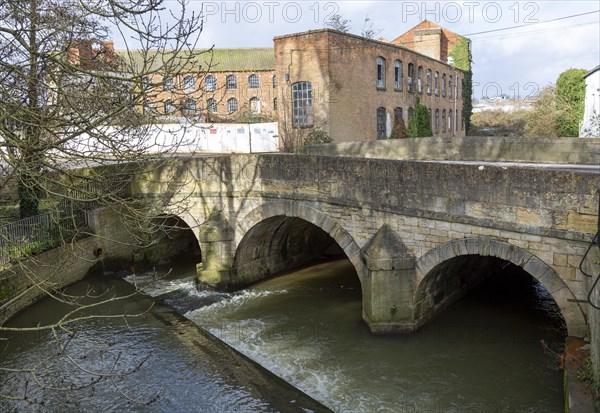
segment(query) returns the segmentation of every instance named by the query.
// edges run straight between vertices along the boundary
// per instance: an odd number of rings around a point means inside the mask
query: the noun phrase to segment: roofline
[[[391,43],[368,38],[350,33],[347,33],[327,28],[318,29],[302,32],[277,36],[272,39],[275,40],[296,37],[304,35],[309,35],[323,33],[330,33],[355,38],[363,41],[372,43],[413,53],[422,57],[441,64],[453,69],[455,69],[464,73],[465,71],[449,64],[448,63],[431,57],[415,51],[411,49]]]
[[[424,20],[414,26],[405,32],[398,36],[393,40],[391,41],[393,42],[397,40],[401,37],[405,35],[413,30],[418,26],[426,22],[433,24],[438,28],[444,31],[446,31],[455,35],[461,38],[466,39],[470,42],[471,40],[467,37],[457,33],[437,24],[437,23],[431,21],[427,19],[424,19]]]
[[[600,70],[600,65],[597,66],[593,69],[588,72],[584,75],[583,76],[584,80],[586,78],[597,71]]]

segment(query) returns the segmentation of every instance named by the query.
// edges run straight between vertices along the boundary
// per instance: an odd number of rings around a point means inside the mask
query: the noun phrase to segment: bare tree
[[[373,23],[370,18],[366,15],[364,20],[363,25],[361,32],[361,36],[362,36],[369,39],[376,39],[376,37],[380,34],[382,30],[380,29],[375,29]]]
[[[339,14],[334,14],[325,22],[325,26],[338,31],[346,33],[349,33],[351,29],[350,20],[345,19]]]
[[[155,233],[169,230],[154,218],[174,194],[181,180],[174,179],[176,171],[166,175],[165,180],[173,179],[163,200],[158,200],[155,207],[128,199],[127,188],[133,177],[148,170],[148,164],[139,160],[152,160],[155,168],[162,167],[183,143],[185,138],[162,139],[157,132],[156,113],[146,109],[163,103],[164,80],[192,70],[201,74],[209,69],[194,52],[203,25],[202,14],[188,10],[188,1],[136,0],[4,0],[0,5],[0,187],[12,180],[18,183],[20,217],[36,216],[42,209],[52,214],[59,244],[66,244],[89,234],[78,217],[85,209],[101,207],[117,209],[131,229],[132,243],[151,242]],[[68,326],[75,325],[87,303],[54,292],[51,286],[35,277],[35,259],[18,259],[14,262],[35,286],[54,298],[76,307],[66,318],[53,325],[36,327],[75,334]],[[125,51],[115,51],[112,43],[115,39],[125,45]],[[9,249],[11,240],[2,238],[1,248]],[[0,325],[0,332],[12,330]]]

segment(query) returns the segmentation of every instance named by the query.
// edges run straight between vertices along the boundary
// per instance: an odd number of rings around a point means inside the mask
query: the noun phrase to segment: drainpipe
[[[458,79],[457,72],[455,72],[454,97],[454,119],[452,119],[453,131],[452,129],[453,135],[454,136],[456,136],[457,126],[457,118],[458,120],[457,111],[457,103],[458,95],[457,97],[458,89]]]

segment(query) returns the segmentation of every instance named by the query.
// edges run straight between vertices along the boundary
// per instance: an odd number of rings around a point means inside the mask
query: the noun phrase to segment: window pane
[[[195,89],[195,81],[194,77],[190,76],[186,76],[184,79],[184,90],[187,91],[194,91]]]
[[[235,89],[237,89],[237,80],[235,76],[233,75],[228,75],[226,78],[226,89],[230,90]]]
[[[207,108],[209,113],[216,113],[217,111],[217,107],[216,102],[213,98],[209,98],[207,102]]]
[[[238,109],[238,103],[237,99],[233,98],[229,98],[227,102],[227,111],[231,113],[237,111]]]
[[[214,91],[216,88],[216,79],[214,76],[210,75],[206,77],[205,82],[205,90],[208,91]]]
[[[248,88],[251,89],[259,88],[259,79],[257,75],[253,74],[249,76],[248,81]]]
[[[386,112],[385,108],[378,108],[376,113],[377,121],[377,138],[380,139],[385,139],[386,137]]]
[[[260,114],[261,110],[260,101],[257,97],[254,97],[250,99],[250,110],[252,114]]]
[[[299,82],[292,85],[292,122],[293,126],[308,126],[312,125],[312,86],[310,82]]]
[[[381,57],[377,57],[376,61],[377,65],[377,80],[376,87],[379,88],[385,88],[385,61],[386,60]]]

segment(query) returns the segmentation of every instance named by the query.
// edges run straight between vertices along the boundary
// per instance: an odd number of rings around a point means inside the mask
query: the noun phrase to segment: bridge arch
[[[329,216],[316,208],[300,202],[288,201],[278,201],[264,204],[254,209],[239,220],[235,228],[235,248],[234,267],[245,249],[252,248],[250,239],[264,236],[274,236],[269,231],[286,226],[296,225],[297,228],[304,228],[303,223],[316,227],[332,239],[352,263],[362,284],[363,280],[363,263],[360,259],[360,248],[351,235],[342,226]],[[272,237],[269,242],[272,242]]]
[[[442,280],[444,271],[449,270],[448,265],[457,259],[466,260],[473,260],[477,257],[490,257],[511,263],[521,268],[542,284],[553,298],[559,308],[564,319],[570,336],[582,337],[587,334],[587,327],[585,315],[568,286],[552,267],[534,255],[516,246],[487,237],[475,237],[452,240],[429,251],[418,259],[416,265],[416,287],[414,297],[415,322],[419,325],[423,324],[446,306],[451,304],[467,292],[473,283],[481,280],[460,280],[445,291],[436,291],[436,286]]]

